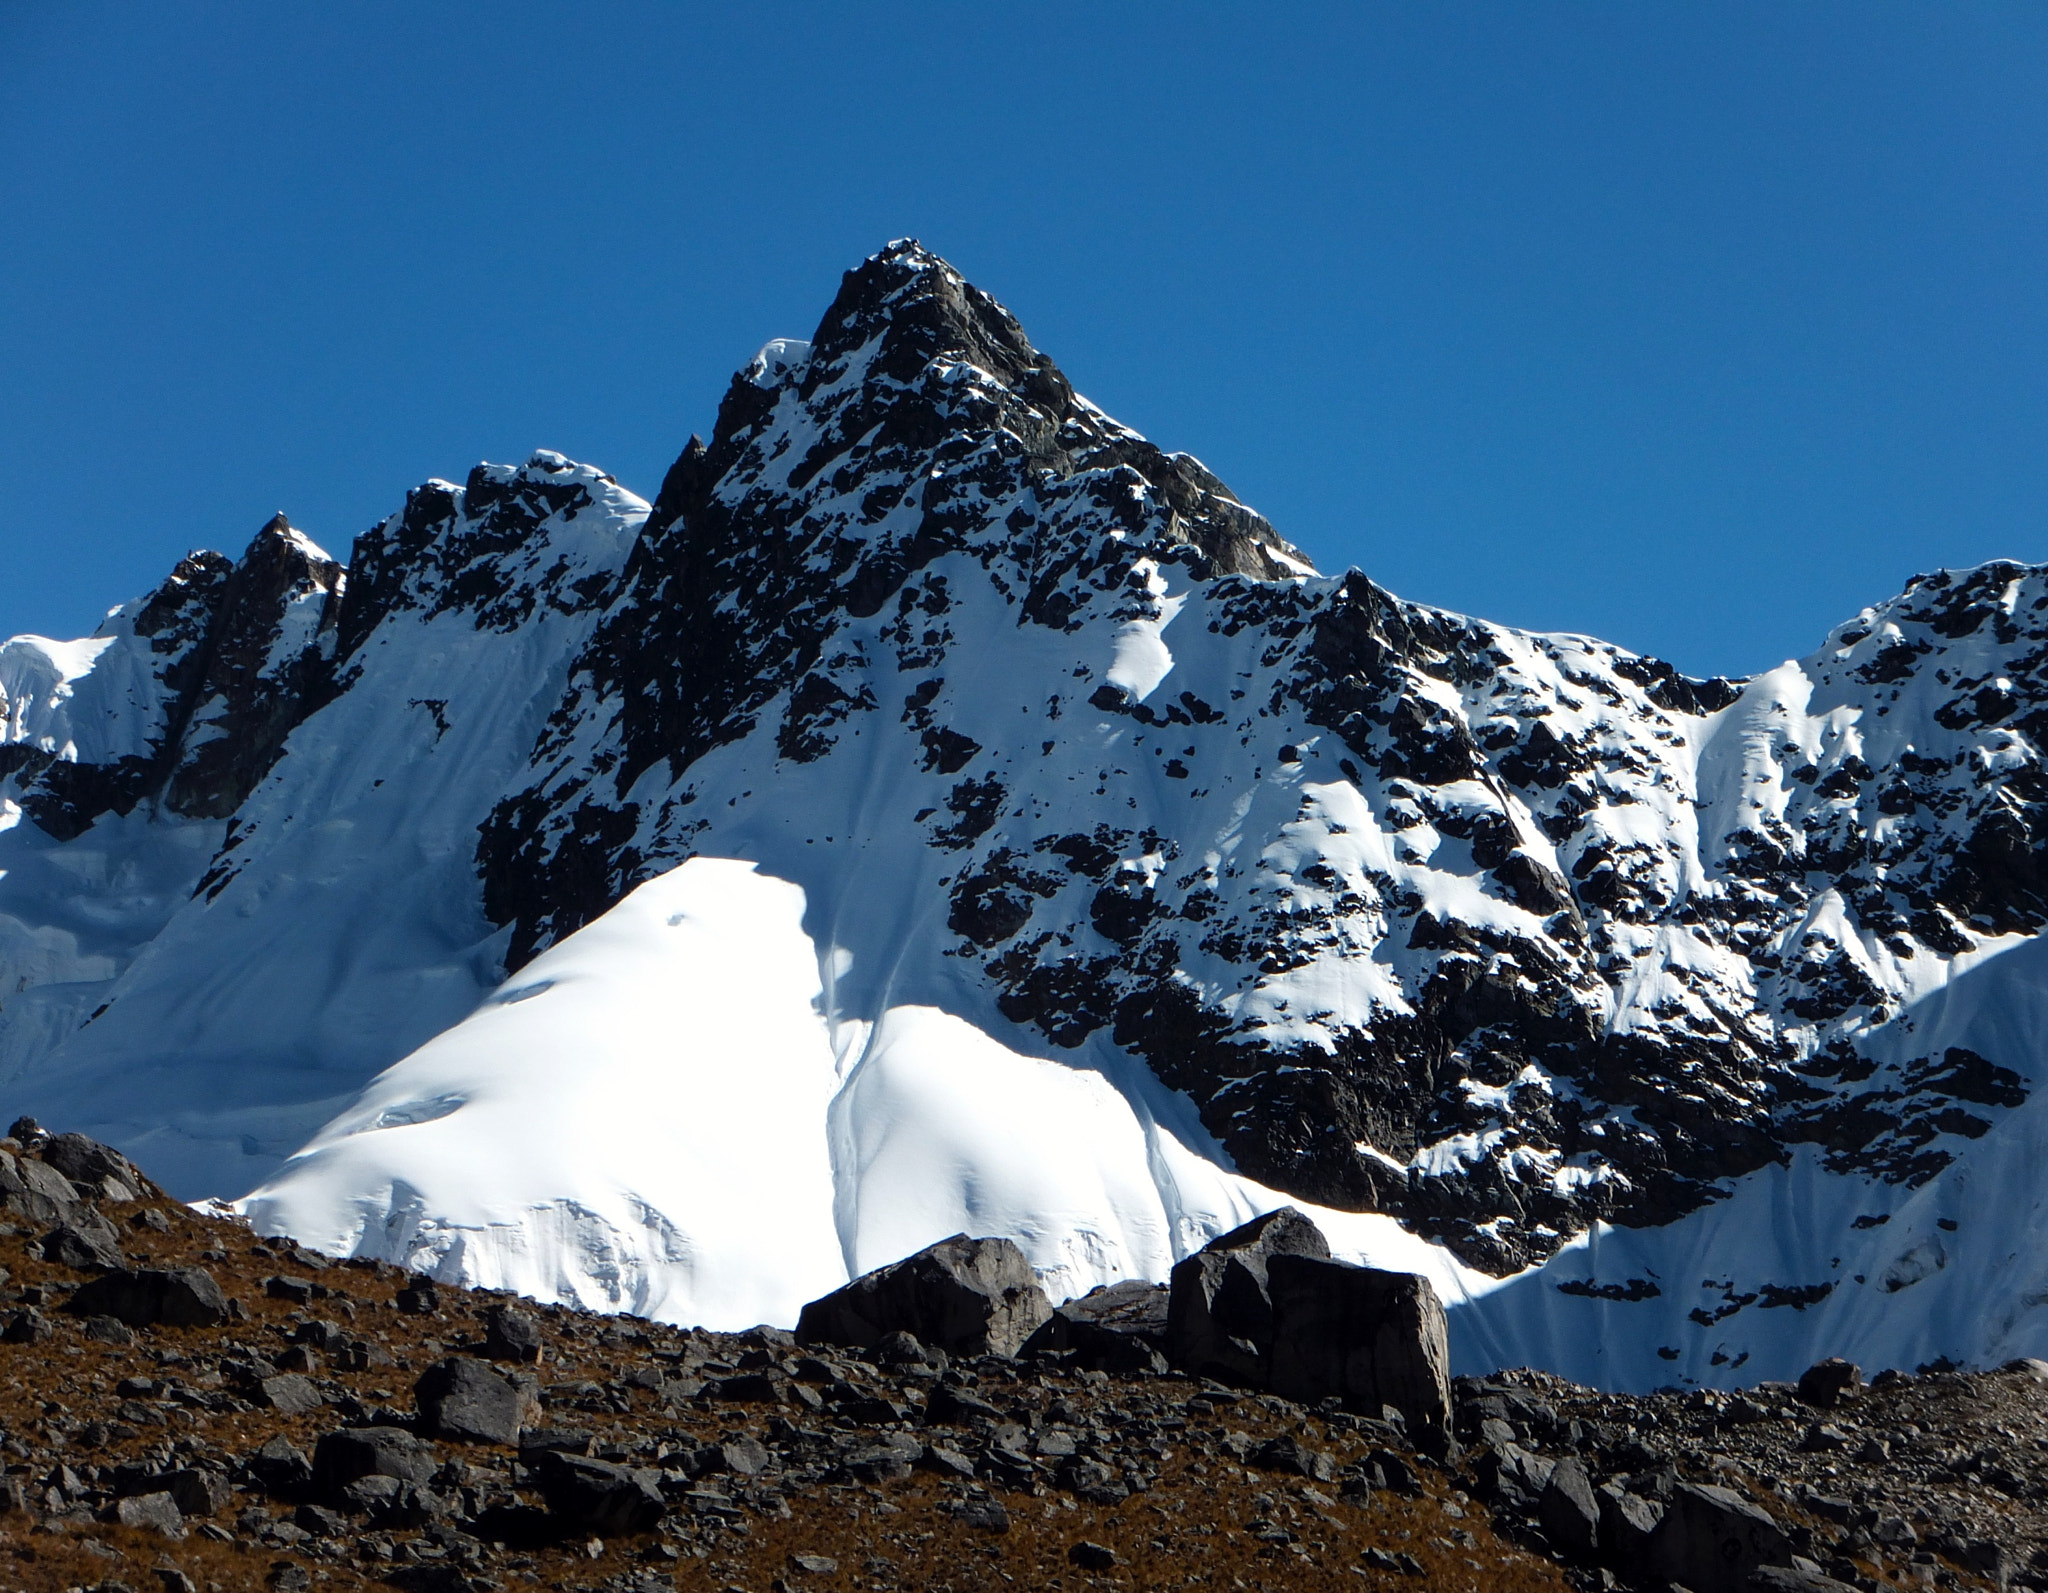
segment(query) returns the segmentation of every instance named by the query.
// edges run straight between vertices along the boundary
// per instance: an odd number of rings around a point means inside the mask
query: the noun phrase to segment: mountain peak
[[[1529,634],[1401,600],[1356,573],[1325,581],[1192,455],[1166,452],[1089,403],[1003,306],[917,242],[901,239],[849,272],[813,337],[763,344],[647,506],[599,471],[548,452],[418,487],[337,566],[277,516],[238,563],[204,555],[90,641],[0,648],[5,794],[35,822],[0,826],[0,1068],[26,1107],[150,1146],[191,1195],[246,1191],[333,1121],[332,1179],[296,1160],[295,1228],[412,1266],[670,1312],[761,1320],[759,1278],[703,1243],[732,1211],[806,1239],[823,1272],[886,1263],[952,1231],[1011,1234],[1063,1289],[1150,1275],[1254,1213],[1294,1200],[1347,1247],[1472,1286],[1547,1261],[1491,1318],[1501,1356],[1573,1356],[1591,1312],[1636,1313],[1598,1345],[1602,1379],[1643,1381],[1851,1346],[1879,1313],[1918,1325],[1914,1355],[2048,1349],[1983,1327],[2042,1286],[1995,1251],[2033,1151],[2048,971],[2048,569],[2002,564],[1925,576],[1800,659],[1747,682],[1694,682],[1590,637]],[[1789,1239],[1767,1220],[1784,1203],[1818,1214]],[[1941,1326],[1966,1289],[1975,1325]]]

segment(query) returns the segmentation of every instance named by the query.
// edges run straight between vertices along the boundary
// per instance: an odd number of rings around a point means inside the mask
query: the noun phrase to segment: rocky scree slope
[[[1483,1273],[1512,1273],[1600,1223],[1666,1223],[1806,1154],[1882,1203],[1929,1184],[2027,1097],[2033,1052],[1913,1043],[1915,1009],[2042,927],[2041,679],[2048,573],[2012,563],[1930,575],[1834,631],[1815,654],[1747,682],[1699,681],[1589,638],[1534,635],[1399,601],[1359,573],[1325,578],[1196,461],[1163,452],[1090,406],[1006,311],[918,245],[897,243],[850,273],[810,342],[773,342],[733,381],[708,444],[691,441],[651,506],[557,455],[420,488],[339,567],[278,521],[239,564],[200,554],[87,643],[16,639],[0,655],[10,761],[0,1048],[26,1097],[150,1151],[179,1188],[239,1194],[345,1107],[372,1073],[463,1016],[494,981],[688,857],[742,857],[803,888],[830,1020],[849,1031],[918,1004],[1134,1089],[1132,1063],[1193,1104],[1183,1140],[1279,1192],[1332,1209],[1383,1211]],[[1217,1229],[1174,1233],[1182,1255]]]
[[[817,1303],[803,1330],[712,1334],[449,1288],[365,1258],[343,1263],[170,1203],[126,1158],[77,1134],[49,1137],[24,1119],[0,1146],[0,1566],[21,1589],[388,1587],[472,1593],[525,1585],[623,1593],[675,1588],[957,1588],[994,1577],[1051,1587],[1449,1587],[1462,1590],[1688,1586],[1721,1593],[2044,1586],[2037,1436],[2048,1401],[2035,1365],[1984,1375],[1887,1376],[1868,1392],[1843,1362],[1740,1396],[1605,1397],[1535,1372],[1443,1384],[1420,1398],[1456,1424],[1413,1448],[1407,1414],[1358,1390],[1307,1403],[1263,1388],[1281,1362],[1211,1381],[1166,1366],[1190,1347],[1191,1311],[1242,1335],[1265,1300],[1280,1349],[1320,1313],[1290,1318],[1284,1263],[1330,1268],[1298,1213],[1270,1218],[1182,1263],[1171,1290],[1128,1283],[1052,1311],[1009,1241],[957,1238]]]

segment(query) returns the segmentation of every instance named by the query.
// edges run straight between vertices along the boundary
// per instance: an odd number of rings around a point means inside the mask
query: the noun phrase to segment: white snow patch
[[[956,1232],[1014,1238],[1058,1299],[1125,1277],[1163,1278],[1176,1260],[1250,1217],[1293,1202],[1198,1153],[1102,1072],[1017,1052],[959,1017],[927,1006],[888,1006],[872,1022],[831,1016],[822,974],[843,975],[846,954],[804,934],[804,892],[738,861],[697,858],[642,886],[606,915],[535,960],[470,1017],[389,1069],[239,1207],[262,1232],[285,1232],[332,1252],[377,1256],[454,1280],[676,1321],[730,1328],[792,1321],[804,1301]],[[1423,1273],[1453,1300],[1495,1286],[1384,1217],[1305,1206],[1343,1258]]]

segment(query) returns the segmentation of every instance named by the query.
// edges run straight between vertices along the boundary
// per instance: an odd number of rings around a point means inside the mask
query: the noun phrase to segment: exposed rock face
[[[1452,1415],[1447,1334],[1443,1307],[1430,1283],[1418,1276],[1355,1266],[1331,1259],[1327,1239],[1309,1218],[1283,1207],[1216,1239],[1173,1269],[1164,1338],[1166,1358],[1182,1369],[1315,1405],[1329,1398],[1376,1419],[1391,1407],[1423,1449],[1442,1456],[1451,1448]]]
[[[59,1226],[44,1237],[41,1248],[45,1259],[80,1270],[117,1270],[125,1265],[114,1230],[103,1219],[83,1219]]]
[[[77,1208],[78,1200],[76,1188],[61,1172],[36,1157],[18,1157],[0,1150],[0,1209],[41,1222],[62,1222]]]
[[[570,1527],[603,1534],[624,1535],[643,1532],[653,1527],[666,1512],[666,1503],[656,1484],[659,1472],[630,1470],[598,1459],[544,1451],[535,1458],[535,1479],[551,1513]]]
[[[796,1330],[799,1342],[870,1347],[895,1333],[909,1333],[922,1343],[955,1355],[1014,1354],[1052,1314],[1052,1308],[1022,1252],[1008,1239],[974,1239],[959,1234],[891,1266],[871,1272],[804,1308]]]
[[[1291,1193],[1336,1207],[1386,1210],[1494,1271],[1522,1265],[1592,1218],[1663,1221],[1811,1139],[1849,1168],[1922,1179],[2024,1087],[1997,1059],[1944,1055],[1872,1069],[1856,1045],[1931,968],[1992,936],[2040,928],[2048,902],[2032,880],[2047,791],[2026,719],[2048,662],[2048,579],[2016,564],[1932,576],[1840,629],[1812,661],[1746,685],[1701,681],[1583,638],[1533,637],[1398,601],[1358,573],[1325,582],[1193,462],[1158,454],[1085,405],[1007,316],[928,254],[904,244],[853,272],[811,344],[776,352],[734,382],[711,440],[678,460],[609,612],[534,757],[535,783],[499,807],[479,852],[492,917],[514,924],[513,961],[577,926],[669,860],[726,845],[728,803],[891,723],[928,784],[924,840],[946,863],[952,955],[978,967],[1000,1011],[1061,1047],[1107,1037],[1193,1097],[1242,1169]],[[1004,744],[990,742],[960,680],[970,646],[1002,627],[1048,644],[1106,622],[1162,632],[1169,619],[1177,686],[1083,666],[1048,675]],[[1200,815],[1154,793],[1234,791],[1229,765],[1286,781],[1295,802],[1261,853],[1221,857]],[[1084,726],[1115,749],[1080,777],[1040,756]],[[1448,911],[1451,879],[1476,893]]]
[[[431,1477],[439,1461],[433,1449],[402,1428],[375,1426],[334,1431],[325,1435],[317,1442],[309,1477],[318,1494],[337,1498],[347,1486],[367,1477],[387,1477],[403,1482],[424,1483]]]
[[[37,1147],[41,1158],[78,1188],[90,1190],[96,1197],[117,1202],[130,1201],[159,1192],[129,1159],[109,1147],[75,1132],[46,1137]]]
[[[59,839],[76,837],[104,812],[125,813],[147,798],[180,815],[210,818],[231,817],[274,763],[291,729],[323,699],[334,655],[333,638],[345,586],[343,567],[294,529],[281,513],[260,530],[238,563],[207,552],[193,554],[129,617],[119,613],[108,627],[118,643],[135,648],[146,671],[148,735],[143,746],[105,761],[59,757],[32,741],[13,741],[0,750],[0,765],[10,759],[29,817]]]
[[[1069,1354],[1084,1368],[1108,1371],[1165,1370],[1170,1290],[1137,1280],[1103,1286],[1056,1308],[1050,1318],[1025,1342],[1022,1354]]]

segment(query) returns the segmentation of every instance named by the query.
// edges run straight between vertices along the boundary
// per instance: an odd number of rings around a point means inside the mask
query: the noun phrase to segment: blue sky
[[[278,507],[339,554],[419,480],[550,446],[600,464],[646,494],[692,429],[707,430],[730,372],[769,336],[808,334],[845,269],[893,235],[916,234],[1009,305],[1088,396],[1166,446],[1196,453],[1328,569],[1355,563],[1400,594],[1536,628],[1592,631],[1699,673],[1767,668],[1924,568],[2048,552],[2048,8],[2017,4],[897,6],[45,4],[0,0],[0,427],[10,462],[0,503],[0,632],[80,633],[198,544],[236,551]]]

